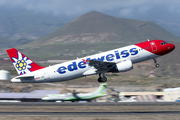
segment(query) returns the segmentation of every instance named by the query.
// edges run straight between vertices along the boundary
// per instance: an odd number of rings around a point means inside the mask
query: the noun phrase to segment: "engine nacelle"
[[[124,61],[116,64],[116,68],[117,72],[125,72],[133,69],[133,65],[131,60],[126,60],[128,61]]]

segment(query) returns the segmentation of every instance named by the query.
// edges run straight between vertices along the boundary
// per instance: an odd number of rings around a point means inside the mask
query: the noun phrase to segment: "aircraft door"
[[[152,48],[152,52],[153,52],[157,51],[157,47],[155,43],[156,42],[150,42],[151,48]]]

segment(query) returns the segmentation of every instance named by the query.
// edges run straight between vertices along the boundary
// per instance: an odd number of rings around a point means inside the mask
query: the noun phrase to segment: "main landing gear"
[[[156,58],[153,58],[155,65],[155,66],[157,69],[160,65],[157,63]]]
[[[108,81],[107,80],[107,79],[104,74],[106,73],[102,73],[102,77],[101,78],[101,73],[99,73],[98,83],[99,82],[100,83]]]

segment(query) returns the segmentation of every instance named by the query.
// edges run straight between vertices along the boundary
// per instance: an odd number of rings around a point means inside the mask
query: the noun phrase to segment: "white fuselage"
[[[13,82],[55,82],[69,80],[76,78],[82,77],[84,76],[83,73],[90,69],[93,69],[89,65],[84,63],[83,59],[87,60],[91,59],[102,60],[105,62],[112,62],[117,63],[122,62],[127,60],[131,60],[133,64],[134,63],[135,63],[158,57],[158,55],[154,54],[143,49],[135,45],[131,45],[129,46],[128,46],[112,50],[89,56],[81,58],[77,58],[77,59],[66,62],[59,64],[58,64],[41,69],[27,74],[21,75],[21,77],[24,76],[34,76],[34,79],[30,78],[25,80],[21,80],[16,77],[11,80]]]

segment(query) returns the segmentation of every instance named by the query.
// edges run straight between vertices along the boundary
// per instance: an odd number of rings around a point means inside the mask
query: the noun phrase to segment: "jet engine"
[[[124,61],[116,64],[115,67],[114,66],[111,70],[110,68],[110,72],[125,72],[133,69],[133,65],[131,60],[126,60],[128,61]]]

